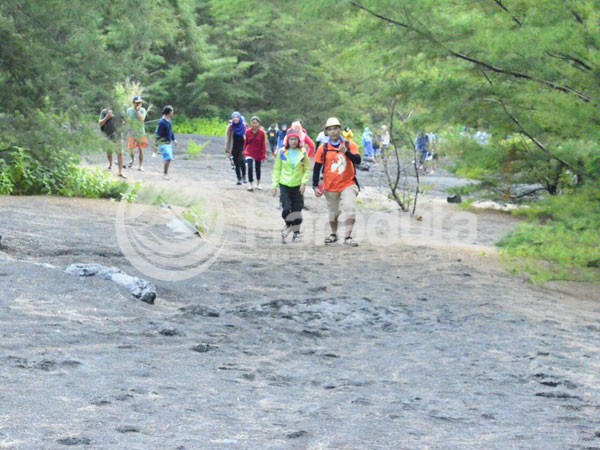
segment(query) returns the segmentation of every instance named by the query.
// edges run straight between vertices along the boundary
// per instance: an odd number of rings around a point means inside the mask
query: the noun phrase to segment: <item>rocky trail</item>
[[[421,181],[427,186],[416,219],[395,210],[379,181],[381,168],[359,173],[362,189],[355,236],[360,247],[323,246],[327,231],[325,202],[307,191],[302,242],[282,244],[279,234],[283,224],[277,202],[270,194],[271,162],[263,165],[264,190],[251,192],[234,184],[235,176],[223,154],[221,139],[212,139],[198,159],[186,160],[183,154],[189,140],[204,142],[204,137],[183,136],[171,169],[172,180],[162,180],[160,159],[146,156],[146,171],[125,170],[130,182],[142,181],[154,198],[149,204],[42,197],[0,197],[0,449],[60,449],[65,447],[111,449],[600,449],[600,304],[596,285],[556,283],[537,286],[509,273],[499,260],[493,243],[518,223],[513,217],[497,212],[469,213],[445,201],[447,188],[463,182],[440,170]],[[69,265],[78,263],[100,264],[153,283],[157,296],[153,304],[137,300],[125,286],[97,276],[82,277],[64,272]],[[181,219],[184,203],[192,197],[206,210],[207,234],[198,238]],[[88,157],[88,164],[104,166],[102,155]]]

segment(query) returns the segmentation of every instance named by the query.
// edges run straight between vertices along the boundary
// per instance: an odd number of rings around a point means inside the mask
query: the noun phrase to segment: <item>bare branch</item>
[[[541,150],[545,153],[551,158],[557,161],[562,165],[571,169],[572,170],[574,169],[568,162],[560,158],[555,155],[542,143],[535,137],[524,128],[518,118],[512,113],[508,109],[506,105],[502,100],[488,99],[490,101],[501,105],[503,109],[508,116],[517,126],[522,133],[526,136]]]
[[[555,53],[548,51],[544,52],[549,56],[555,58],[566,61],[570,62],[576,68],[583,71],[592,71],[594,68],[580,59],[564,53]]]
[[[508,14],[509,14],[514,22],[520,27],[522,27],[522,23],[520,22],[518,18],[511,14],[507,7],[503,4],[501,0],[493,0],[498,6]]]

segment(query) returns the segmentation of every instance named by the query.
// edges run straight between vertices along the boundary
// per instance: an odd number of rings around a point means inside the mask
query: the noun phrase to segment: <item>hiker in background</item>
[[[111,172],[113,161],[113,153],[116,153],[117,157],[118,176],[122,178],[127,178],[122,174],[123,164],[123,151],[121,139],[119,139],[118,126],[117,121],[119,120],[112,114],[114,113],[110,105],[109,107],[102,110],[99,117],[99,123],[101,130],[106,137],[111,141],[112,145],[110,149],[107,152],[108,165],[107,170]]]
[[[311,171],[310,160],[306,151],[301,145],[301,129],[290,128],[286,135],[286,144],[284,148],[278,149],[273,169],[272,182],[272,193],[275,197],[279,188],[280,200],[282,207],[282,217],[285,222],[285,227],[281,234],[283,242],[292,231],[293,233],[292,242],[300,242],[300,226],[302,222],[302,211],[304,204],[304,197],[305,185],[309,181]]]
[[[426,134],[427,156],[425,160],[429,162],[430,168],[429,174],[434,174],[436,166],[436,161],[438,158],[438,146],[440,139],[438,135],[432,132]]]
[[[424,164],[427,158],[427,150],[428,146],[427,141],[427,137],[423,131],[419,131],[417,136],[415,145],[415,149],[418,154],[418,165],[417,170],[423,170],[424,173],[426,173],[426,168],[425,170]]]
[[[374,156],[373,143],[373,136],[371,130],[366,126],[362,135],[362,144],[364,151],[364,155],[366,160],[372,160]]]
[[[342,133],[342,136],[344,140],[349,141],[354,141],[354,134],[352,130],[348,127],[345,127]]]
[[[391,139],[389,131],[386,126],[387,125],[382,125],[381,130],[381,155],[384,159],[385,158],[387,157],[387,153],[390,145]]]
[[[256,171],[256,189],[263,190],[260,184],[261,178],[261,164],[266,158],[266,154],[267,140],[265,130],[261,127],[259,117],[253,116],[251,119],[251,128],[246,130],[243,154],[247,165],[248,177],[249,184],[248,191],[254,191],[254,177],[254,167]]]
[[[231,120],[227,126],[226,135],[226,142],[225,151],[227,156],[233,161],[237,179],[236,185],[241,185],[242,183],[247,183],[246,174],[246,166],[244,160],[243,154],[246,126],[242,116],[238,111],[232,113]]]
[[[345,140],[341,137],[341,124],[337,118],[332,117],[327,120],[325,127],[329,139],[318,148],[314,159],[313,178],[313,189],[316,196],[320,197],[324,194],[327,201],[331,234],[325,240],[326,245],[332,244],[338,241],[338,220],[340,216],[340,209],[345,215],[345,235],[344,244],[353,247],[359,246],[357,242],[353,240],[352,233],[355,222],[356,199],[359,190],[355,174],[355,165],[361,164],[361,156],[357,146],[354,142]],[[323,186],[321,191],[320,180],[321,169],[323,169]]]
[[[378,131],[373,134],[372,144],[373,148],[373,160],[375,164],[379,164],[379,160],[381,141],[381,137]]]
[[[321,130],[317,136],[316,140],[315,141],[317,148],[321,145],[326,142],[328,138],[325,130]]]
[[[267,133],[269,145],[270,152],[273,158],[275,158],[275,152],[277,148],[277,145],[279,130],[277,123],[274,123],[268,128]]]
[[[279,131],[277,139],[277,147],[278,149],[284,147],[284,141],[287,131],[287,125],[283,123]]]
[[[129,107],[127,111],[128,139],[128,148],[131,160],[128,166],[130,168],[133,166],[135,158],[135,150],[138,149],[139,171],[144,171],[143,166],[143,150],[148,147],[148,140],[146,135],[144,123],[146,118],[147,113],[146,109],[142,106],[143,102],[142,98],[139,96],[134,96],[132,100],[133,106]]]
[[[315,145],[311,138],[308,135],[306,129],[304,129],[300,120],[293,121],[290,129],[293,128],[300,131],[300,146],[304,148],[310,158],[313,158],[315,153]],[[283,146],[286,147],[287,145],[287,134],[285,139],[284,137]]]
[[[174,112],[173,106],[168,105],[163,108],[162,117],[159,121],[156,131],[156,144],[160,153],[164,163],[163,170],[163,178],[169,180],[170,178],[168,174],[169,167],[173,157],[173,145],[177,144],[172,128],[172,119]]]

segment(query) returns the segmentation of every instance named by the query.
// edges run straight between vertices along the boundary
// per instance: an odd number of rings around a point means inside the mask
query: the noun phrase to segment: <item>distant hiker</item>
[[[316,145],[317,147],[326,142],[328,138],[325,130],[322,130],[317,136],[317,137],[315,140]]]
[[[386,126],[387,125],[382,125],[381,130],[381,154],[383,158],[387,157],[387,153],[389,148],[391,139],[389,131]]]
[[[287,125],[283,123],[279,131],[277,141],[277,147],[278,149],[284,147],[284,141],[287,131]]]
[[[256,188],[260,190],[262,189],[260,184],[261,178],[261,164],[266,158],[266,152],[267,142],[265,130],[260,125],[260,119],[256,116],[251,117],[251,128],[246,130],[244,148],[243,154],[247,165],[249,186],[247,191],[254,191],[253,177],[254,173],[254,167],[256,170]]]
[[[302,211],[304,204],[304,196],[305,186],[310,178],[310,161],[307,152],[300,144],[301,129],[290,128],[286,135],[286,147],[277,150],[272,179],[272,193],[275,197],[279,188],[280,198],[282,206],[282,217],[286,225],[281,234],[283,242],[293,230],[293,242],[300,242],[300,226],[302,222]]]
[[[431,168],[429,173],[433,174],[436,167],[436,161],[438,158],[438,147],[440,139],[438,135],[432,132],[426,134],[427,148],[427,154],[426,161],[429,161]]]
[[[426,172],[424,165],[428,155],[428,138],[423,131],[419,131],[417,136],[415,145],[415,149],[418,154],[419,160],[417,170],[423,170],[425,174]]]
[[[118,177],[127,178],[122,174],[123,164],[123,152],[122,143],[118,132],[117,119],[114,115],[111,106],[102,110],[99,117],[99,123],[102,133],[113,143],[112,148],[107,151],[108,166],[107,170],[112,170],[113,158],[113,153],[116,153],[117,157]]]
[[[365,159],[371,160],[374,158],[373,139],[373,135],[369,127],[365,127],[364,131],[362,135],[362,145],[364,149],[364,153]]]
[[[173,106],[168,105],[163,108],[162,117],[159,121],[156,133],[156,143],[164,163],[163,172],[163,178],[167,180],[170,179],[168,172],[171,160],[173,159],[173,146],[176,142],[175,136],[172,130],[172,119],[174,112]]]
[[[225,151],[227,156],[233,161],[237,178],[237,185],[241,185],[242,183],[247,183],[246,174],[246,167],[243,154],[246,129],[246,126],[241,114],[237,111],[232,113],[231,120],[227,127],[226,136],[226,144]]]
[[[373,151],[373,159],[375,163],[379,162],[380,149],[381,145],[381,137],[379,133],[375,132],[373,135],[372,143]]]
[[[325,245],[332,244],[338,241],[337,233],[340,210],[345,214],[345,234],[344,245],[355,247],[359,245],[352,237],[352,232],[355,222],[356,198],[359,192],[355,174],[355,165],[361,164],[361,157],[356,144],[341,137],[341,124],[337,118],[331,117],[326,122],[325,129],[328,135],[328,140],[317,149],[313,171],[313,188],[316,196],[320,197],[324,194],[327,202],[331,232],[330,236],[325,239]],[[323,191],[319,186],[320,174],[323,167]]]
[[[279,130],[277,123],[274,123],[268,128],[267,133],[270,151],[271,155],[275,158],[275,152],[277,148],[277,142],[278,138]]]
[[[304,129],[300,120],[295,120],[297,121],[292,122],[291,129],[299,130],[300,142],[300,146],[304,148],[310,158],[313,158],[315,153],[315,145],[311,138],[308,135],[306,129]],[[283,142],[283,146],[287,148],[287,136]]]
[[[342,136],[344,140],[349,141],[354,141],[354,135],[353,131],[349,127],[345,127],[342,133]]]
[[[148,141],[146,135],[144,124],[147,113],[146,109],[142,105],[143,101],[140,96],[134,96],[132,100],[133,106],[129,107],[127,111],[128,139],[128,148],[131,159],[128,167],[132,168],[135,158],[135,149],[138,148],[139,165],[138,170],[143,172],[143,150],[148,147]]]

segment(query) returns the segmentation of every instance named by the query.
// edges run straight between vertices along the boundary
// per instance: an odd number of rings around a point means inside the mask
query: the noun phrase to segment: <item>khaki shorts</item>
[[[352,185],[341,192],[331,192],[325,191],[324,194],[327,201],[329,213],[329,221],[332,222],[338,219],[342,211],[346,215],[346,219],[355,217],[356,211],[356,198],[358,195],[358,189],[356,185]]]

